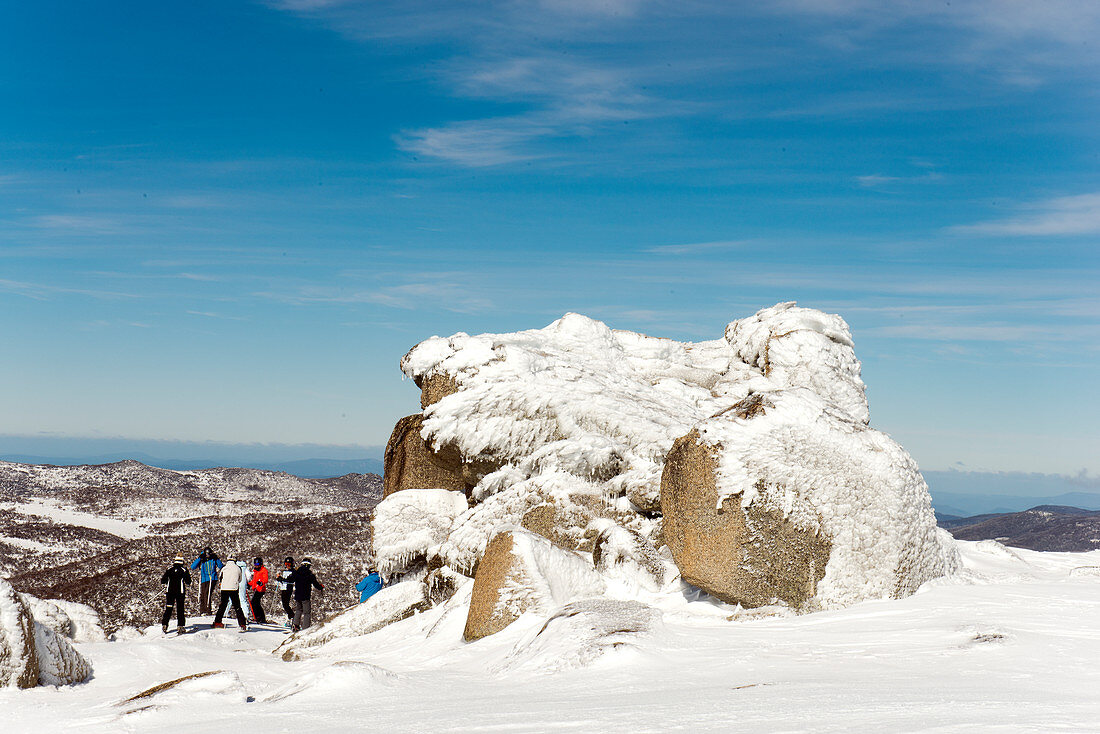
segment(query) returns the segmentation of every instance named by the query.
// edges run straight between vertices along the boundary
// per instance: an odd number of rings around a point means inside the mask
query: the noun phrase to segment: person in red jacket
[[[253,562],[253,572],[252,577],[248,584],[253,593],[250,604],[255,622],[265,624],[267,620],[262,605],[262,597],[265,592],[269,577],[267,568],[263,564],[262,558],[256,557]]]

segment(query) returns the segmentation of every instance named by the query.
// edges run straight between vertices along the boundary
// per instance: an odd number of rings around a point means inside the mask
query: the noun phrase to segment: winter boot
[[[167,624],[163,624],[162,627],[162,632],[165,634],[169,633],[168,632],[168,626]]]
[[[176,631],[177,636],[182,635],[186,632],[184,627],[178,627]]]
[[[212,627],[216,629],[222,629],[226,626],[222,623],[220,622],[217,622],[213,623]]]
[[[248,631],[248,626],[246,625],[242,625],[239,630],[240,633],[244,633]]]

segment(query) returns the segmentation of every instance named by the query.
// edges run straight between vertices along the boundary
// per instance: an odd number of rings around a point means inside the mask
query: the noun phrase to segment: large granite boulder
[[[911,458],[894,441],[804,388],[756,393],[707,420],[675,442],[666,460],[660,492],[664,523],[662,534],[685,580],[723,600],[752,607],[779,602],[797,608],[839,607],[867,599],[901,597],[913,592],[923,582],[954,570],[958,561],[954,548],[943,545],[935,523],[927,488]]]
[[[423,417],[420,413],[401,418],[396,425],[387,444],[384,455],[383,491],[385,497],[401,490],[435,488],[467,492],[468,484],[462,476],[460,466],[454,461],[448,462],[437,454],[422,437]]]
[[[44,625],[35,622],[35,653],[38,660],[39,673],[38,682],[42,685],[60,686],[83,682],[92,675],[92,667],[88,662],[73,646],[67,637],[58,634]]]
[[[473,641],[500,632],[528,610],[549,614],[555,608],[576,599],[595,596],[605,591],[605,583],[584,558],[559,548],[543,537],[518,528],[503,529],[492,537],[479,564],[474,581],[463,639]]]
[[[92,607],[79,603],[57,599],[44,600],[23,592],[20,596],[29,609],[35,621],[43,625],[57,634],[75,642],[103,641],[106,636],[98,613]]]

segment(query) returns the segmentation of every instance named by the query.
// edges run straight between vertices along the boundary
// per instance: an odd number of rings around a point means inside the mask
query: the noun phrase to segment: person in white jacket
[[[213,628],[224,628],[222,620],[228,604],[232,604],[241,632],[245,632],[247,628],[247,622],[240,603],[240,590],[244,582],[242,569],[236,562],[236,554],[230,554],[226,560],[230,561],[220,570],[219,585],[221,599],[213,624]]]

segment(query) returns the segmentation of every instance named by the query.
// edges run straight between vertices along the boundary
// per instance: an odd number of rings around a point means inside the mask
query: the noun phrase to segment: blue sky
[[[900,439],[924,468],[1065,473],[1100,472],[1100,287],[1100,4],[1093,2],[898,2],[786,0],[770,4],[593,0],[456,4],[292,0],[219,2],[5,3],[0,39],[0,435],[371,445],[384,443],[396,418],[417,409],[417,392],[397,371],[401,354],[428,335],[540,328],[567,311],[580,311],[617,327],[689,340],[718,338],[727,322],[785,299],[842,314],[851,324],[869,388],[873,424]]]

